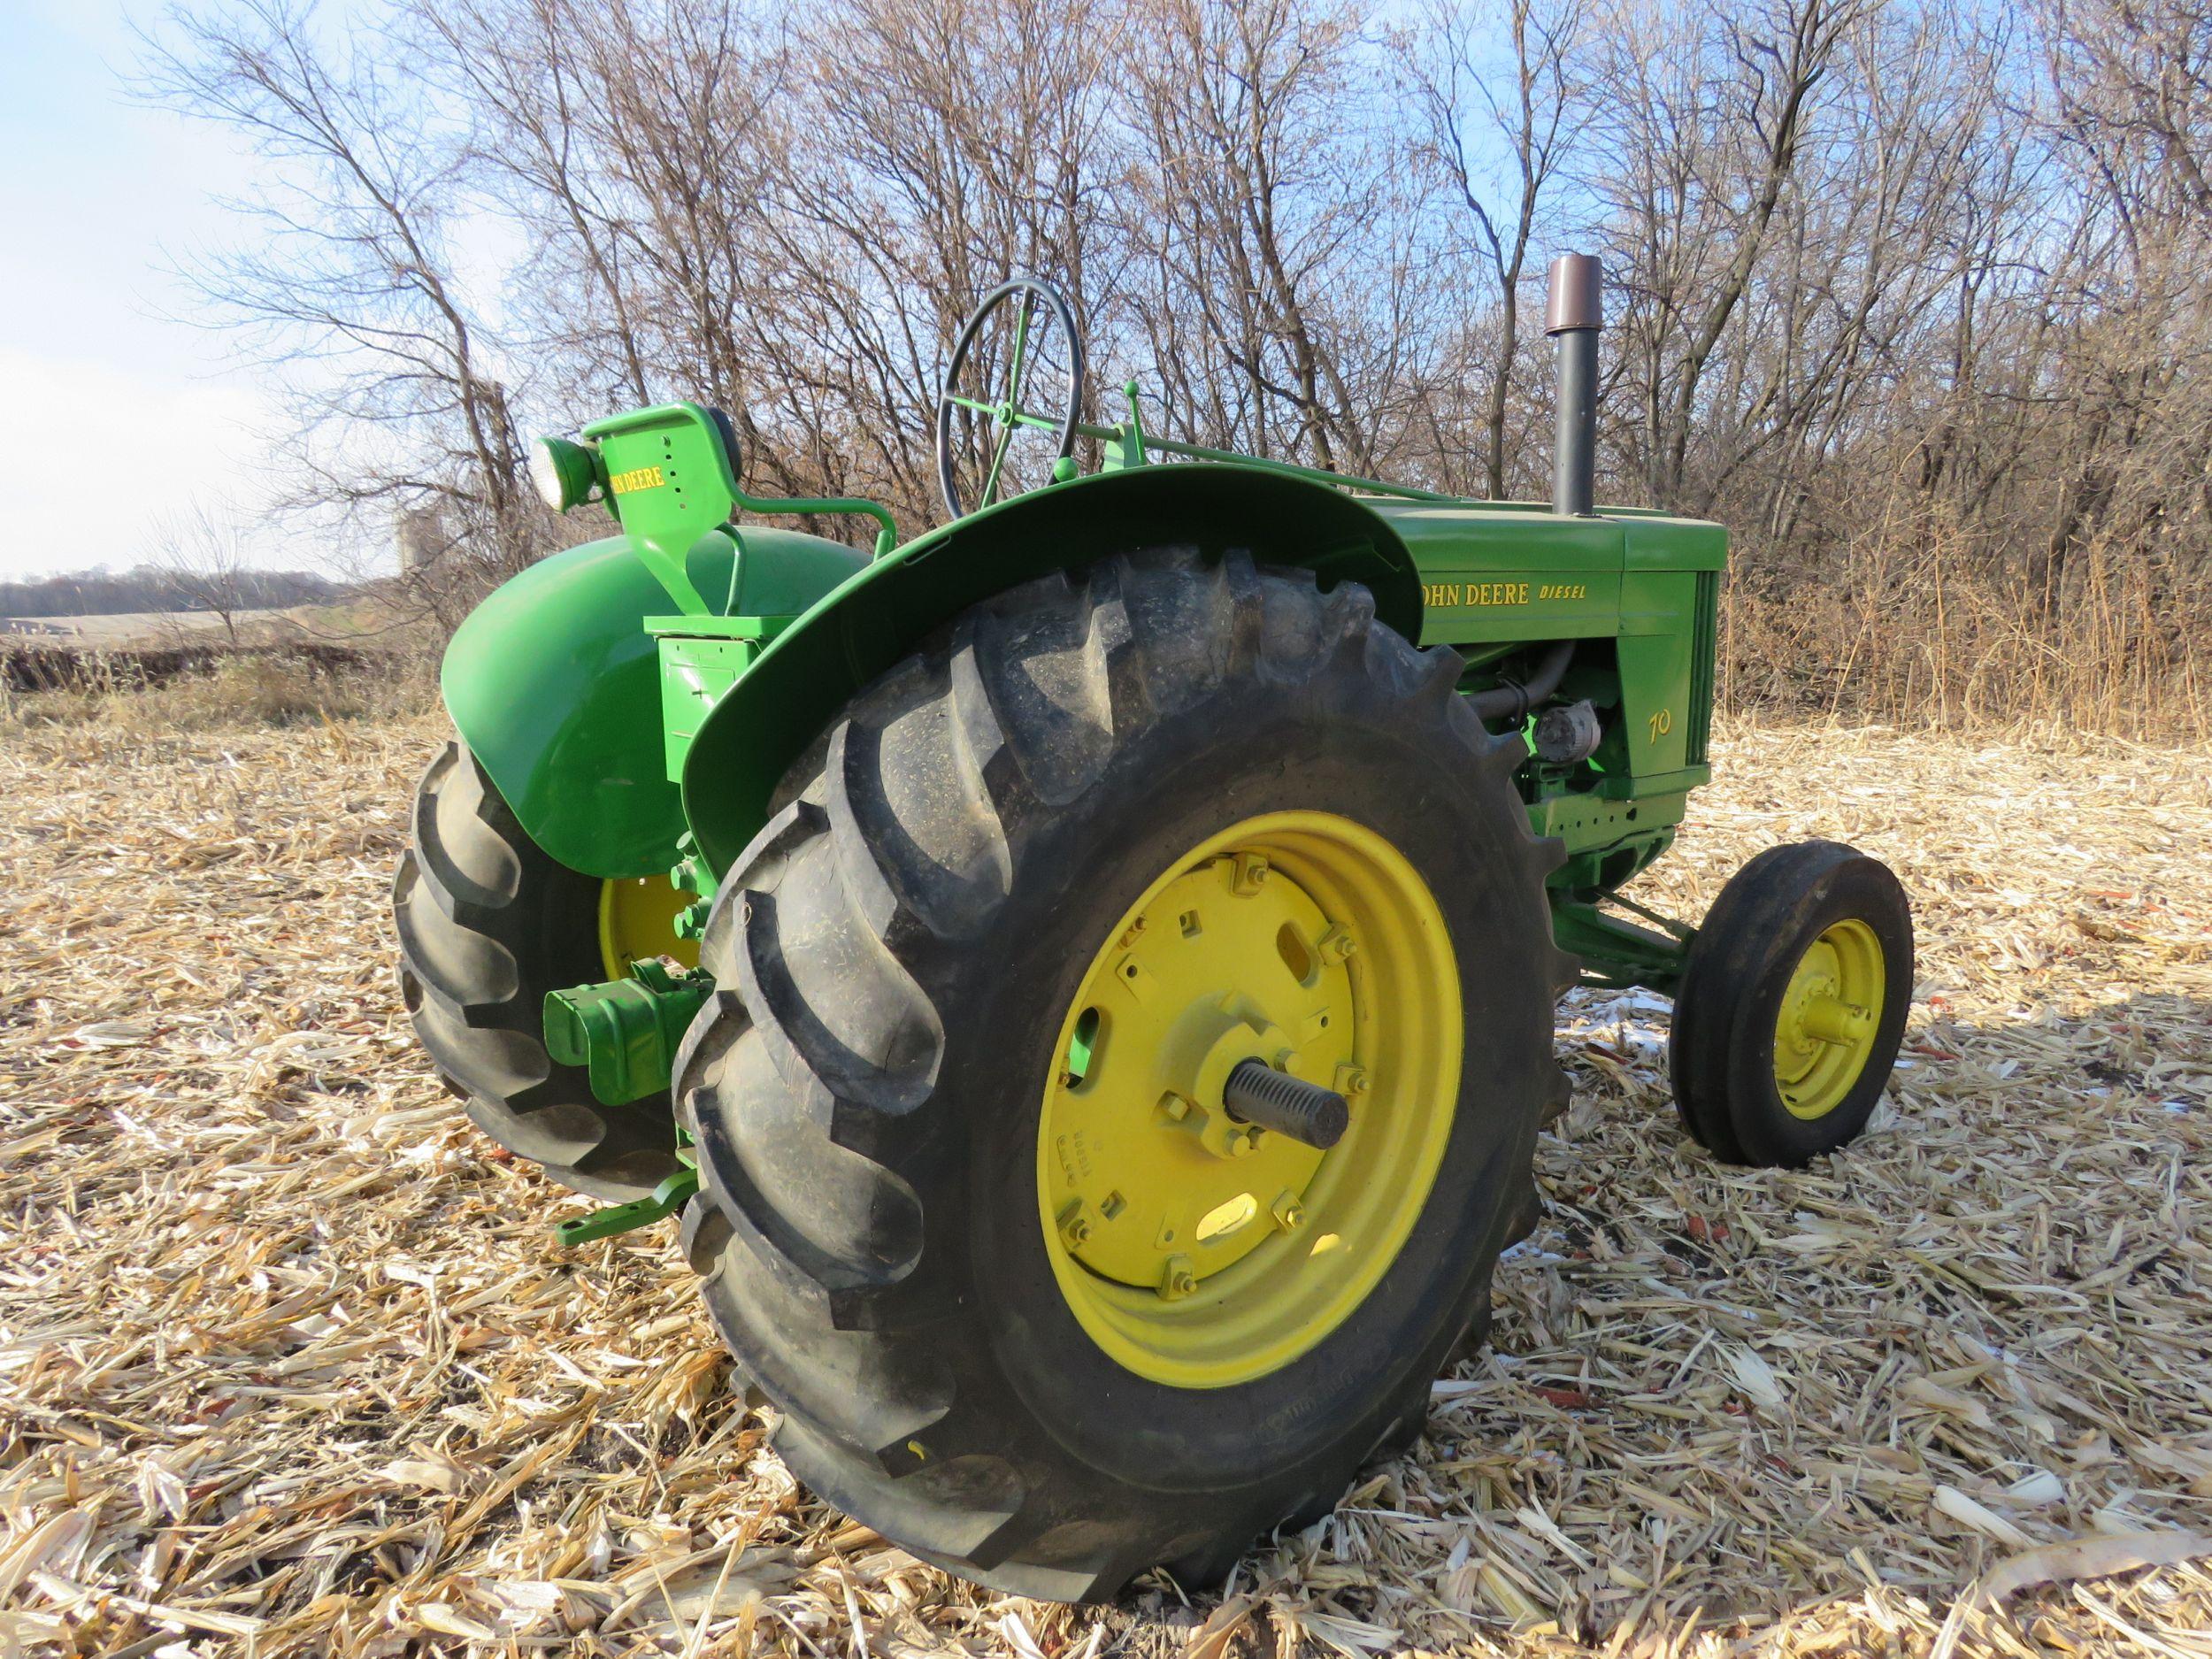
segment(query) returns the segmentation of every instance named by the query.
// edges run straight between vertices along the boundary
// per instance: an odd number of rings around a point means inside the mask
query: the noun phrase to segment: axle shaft
[[[1256,1058],[1241,1061],[1230,1073],[1224,1086],[1223,1103],[1233,1118],[1276,1132],[1308,1146],[1325,1150],[1335,1146],[1348,1126],[1348,1104],[1343,1095],[1271,1068]]]

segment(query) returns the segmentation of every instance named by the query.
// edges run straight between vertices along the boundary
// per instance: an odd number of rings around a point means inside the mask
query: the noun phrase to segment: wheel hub
[[[610,981],[625,977],[632,963],[667,956],[687,968],[696,967],[699,959],[697,941],[680,937],[675,931],[675,919],[695,902],[694,895],[676,887],[667,876],[654,876],[604,880],[599,898],[598,934],[605,976]]]
[[[1248,1059],[1331,1088],[1352,1058],[1355,1031],[1350,979],[1344,955],[1329,960],[1320,946],[1333,926],[1310,895],[1261,859],[1223,856],[1179,876],[1136,914],[1087,978],[1078,1032],[1086,1053],[1071,1058],[1055,1115],[1056,1217],[1064,1242],[1086,1269],[1121,1283],[1177,1296],[1241,1258],[1299,1209],[1299,1200],[1324,1154],[1287,1136],[1235,1120],[1222,1102],[1230,1072]]]
[[[1246,820],[1190,849],[1105,934],[1065,1014],[1041,1109],[1037,1169],[1041,1228],[1056,1279],[1078,1322],[1108,1355],[1140,1376],[1185,1388],[1226,1386],[1279,1368],[1321,1340],[1371,1294],[1419,1217],[1448,1142],[1459,1092],[1463,1017],[1457,965],[1440,909],[1422,878],[1386,840],[1350,819],[1317,811],[1283,811]]]
[[[1813,941],[1799,962],[1782,998],[1774,1041],[1774,1073],[1784,1104],[1795,1117],[1809,1119],[1823,1117],[1840,1104],[1857,1080],[1874,1046],[1882,1009],[1884,969],[1880,941],[1864,923],[1853,919],[1836,923]]]

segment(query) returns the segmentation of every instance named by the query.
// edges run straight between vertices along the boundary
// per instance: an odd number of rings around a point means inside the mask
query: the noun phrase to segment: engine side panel
[[[1617,626],[1623,559],[1623,526],[1611,519],[1559,518],[1487,507],[1423,505],[1409,507],[1393,503],[1383,510],[1407,544],[1420,570],[1425,603],[1421,643],[1461,647],[1612,635]]]
[[[1709,780],[1705,753],[1714,690],[1714,617],[1727,541],[1721,526],[1644,511],[1605,509],[1596,517],[1562,517],[1533,503],[1388,504],[1380,510],[1403,538],[1420,571],[1425,605],[1422,642],[1450,644],[1469,657],[1471,689],[1526,677],[1541,655],[1536,648],[1566,639],[1579,642],[1571,669],[1556,694],[1560,701],[1589,700],[1606,733],[1597,753],[1578,765],[1546,765],[1532,755],[1518,778],[1536,833],[1562,839],[1570,856],[1553,880],[1562,891],[1588,892],[1617,887],[1664,849],[1683,816],[1688,791]]]

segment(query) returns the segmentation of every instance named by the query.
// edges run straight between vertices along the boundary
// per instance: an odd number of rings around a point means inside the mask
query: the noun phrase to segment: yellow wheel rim
[[[1863,1072],[1881,1021],[1885,993],[1885,961],[1880,941],[1867,924],[1853,919],[1834,923],[1812,943],[1798,963],[1783,999],[1774,1040],[1775,1074],[1783,1105],[1796,1118],[1808,1120],[1821,1118],[1840,1105]]]
[[[1210,838],[1164,872],[1106,934],[1064,1020],[1042,1103],[1036,1167],[1041,1219],[1057,1284],[1083,1329],[1123,1367],[1155,1381],[1192,1389],[1227,1386],[1275,1371],[1320,1342],[1364,1301],[1400,1251],[1427,1197],[1448,1140],[1460,1081],[1463,1036],[1458,974],[1443,918],[1425,881],[1385,838],[1339,815],[1298,810],[1249,818]],[[1348,1096],[1351,1125],[1327,1153],[1230,1119],[1221,1105],[1222,1085],[1238,1063],[1255,1058]]]
[[[598,910],[598,936],[606,979],[625,978],[633,962],[668,956],[687,969],[698,965],[698,942],[677,937],[673,926],[676,917],[694,901],[694,895],[674,887],[665,875],[606,880],[602,885]]]

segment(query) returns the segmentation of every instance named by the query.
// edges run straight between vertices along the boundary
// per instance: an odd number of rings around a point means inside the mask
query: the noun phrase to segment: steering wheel
[[[976,505],[987,506],[997,499],[1001,477],[1015,431],[1025,426],[1058,434],[1056,458],[1071,455],[1081,411],[1085,373],[1084,354],[1070,305],[1059,289],[1040,278],[1018,275],[990,291],[963,326],[952,349],[936,411],[936,446],[940,484],[948,511],[956,519],[965,512],[956,478],[953,432],[956,408],[965,409],[982,418],[987,432],[993,424],[1000,429],[991,444],[991,460]],[[987,319],[994,311],[1018,296],[1019,303],[1004,398],[999,403],[985,403],[956,395],[953,388]],[[1025,378],[1033,361],[1030,326],[1040,303],[1060,329],[1067,343],[1069,363],[1065,406],[1057,419],[1025,411],[1020,403]]]

